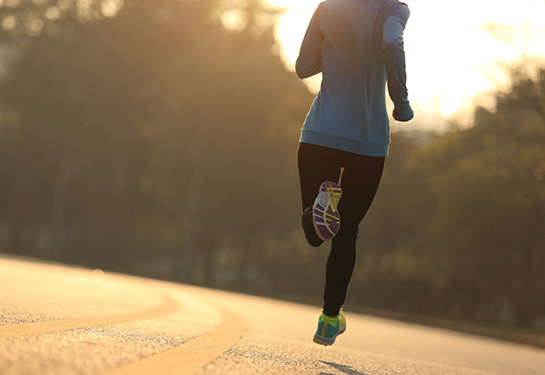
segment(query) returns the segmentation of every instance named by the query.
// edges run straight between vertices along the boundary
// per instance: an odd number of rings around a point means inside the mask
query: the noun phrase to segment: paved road
[[[333,347],[322,347],[312,342],[318,310],[314,307],[133,277],[4,257],[0,257],[0,375],[70,375],[74,374],[135,375],[141,374],[176,375],[188,374],[203,375],[247,374],[390,375],[400,374],[451,375],[530,374],[545,375],[545,350],[408,324],[379,319],[347,312],[348,330]]]

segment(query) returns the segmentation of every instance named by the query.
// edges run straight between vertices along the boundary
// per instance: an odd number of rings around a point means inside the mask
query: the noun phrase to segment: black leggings
[[[366,214],[374,198],[380,182],[385,161],[385,157],[374,157],[361,155],[335,149],[304,143],[300,143],[298,154],[298,163],[303,211],[314,203],[321,183],[325,181],[340,182],[342,189],[342,196],[338,206],[341,219],[341,224],[339,232],[332,240],[331,249],[326,268],[326,281],[324,295],[324,314],[335,317],[344,303],[348,286],[353,272],[356,260],[356,243],[359,224]]]

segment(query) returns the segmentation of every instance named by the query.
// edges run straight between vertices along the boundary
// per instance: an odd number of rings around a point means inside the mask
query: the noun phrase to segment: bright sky
[[[504,83],[504,77],[499,66],[501,62],[510,62],[519,60],[523,52],[530,56],[538,55],[545,59],[545,0],[524,0],[519,2],[511,0],[459,0],[452,2],[433,0],[405,0],[412,12],[405,33],[405,45],[407,64],[408,84],[410,99],[414,107],[423,111],[436,114],[451,115],[471,108],[475,95],[488,91]],[[277,36],[283,46],[283,57],[291,70],[298,55],[300,45],[310,19],[320,0],[268,0],[270,3],[288,8],[288,12],[280,19],[277,28]],[[491,23],[505,25],[512,28],[512,43],[502,42],[491,36],[484,26]]]

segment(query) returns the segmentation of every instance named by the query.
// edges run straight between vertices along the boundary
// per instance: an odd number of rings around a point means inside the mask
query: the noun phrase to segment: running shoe
[[[321,185],[312,209],[312,219],[317,235],[323,242],[332,239],[338,233],[340,226],[340,215],[337,208],[339,200],[341,199],[342,191],[340,186],[333,182],[329,181],[325,181]]]
[[[304,233],[307,241],[311,246],[315,247],[319,247],[324,241],[320,239],[316,231],[315,227],[313,223],[312,214],[312,206],[308,206],[303,212],[301,217],[301,221]]]
[[[337,336],[345,332],[346,328],[346,321],[342,308],[336,318],[329,317],[324,314],[323,309],[318,322],[318,327],[313,340],[316,343],[321,345],[328,346],[333,345],[335,341]]]

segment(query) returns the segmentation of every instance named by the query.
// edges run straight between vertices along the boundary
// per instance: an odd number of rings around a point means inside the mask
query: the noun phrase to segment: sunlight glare
[[[545,59],[545,27],[541,18],[545,12],[545,0],[525,0],[524,5],[517,5],[512,2],[499,2],[495,0],[482,0],[478,1],[460,0],[454,4],[428,0],[405,0],[411,10],[411,16],[405,34],[408,83],[411,101],[417,109],[427,112],[439,112],[447,116],[472,108],[475,96],[506,84],[501,63],[514,62],[526,56],[539,56]],[[279,19],[276,31],[276,36],[283,46],[282,57],[288,68],[292,70],[309,21],[320,0],[268,0],[271,4],[288,8],[288,12]],[[491,34],[490,29],[492,25],[506,26],[509,34],[509,43]],[[314,80],[310,86],[314,92],[319,87]]]
[[[222,13],[221,17],[221,21],[224,27],[231,30],[239,31],[243,30],[246,25],[246,21],[242,12],[237,9],[232,9],[234,10],[229,10]]]
[[[101,10],[102,14],[106,17],[112,18],[116,16],[123,7],[124,5],[124,0],[109,0],[107,1],[103,1],[101,4]]]

